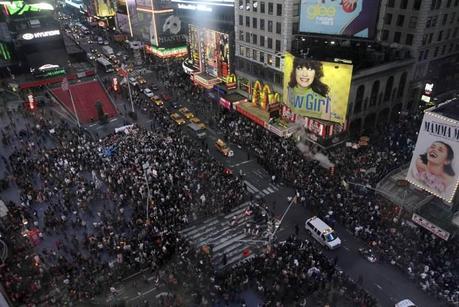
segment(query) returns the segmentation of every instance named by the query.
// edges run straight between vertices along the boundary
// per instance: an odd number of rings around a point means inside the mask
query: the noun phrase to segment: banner
[[[380,0],[344,0],[340,1],[330,0],[324,0],[320,1],[314,0],[301,0],[300,23],[299,28],[300,32],[305,32],[334,35],[352,36],[371,39],[375,37],[377,19],[378,19]]]
[[[425,190],[438,197],[450,202],[453,200],[458,186],[459,178],[459,157],[456,156],[459,154],[459,124],[449,119],[430,112],[426,112],[420,129],[407,176],[408,181],[418,187]]]
[[[297,58],[287,52],[284,59],[283,102],[297,115],[325,120],[343,124],[346,118],[352,75],[352,65],[337,63],[316,61],[311,59]]]
[[[164,48],[171,48],[179,46],[186,46],[187,35],[186,34],[187,26],[183,20],[177,15],[174,15],[174,13],[158,13],[154,15],[155,19],[157,42],[157,46]]]

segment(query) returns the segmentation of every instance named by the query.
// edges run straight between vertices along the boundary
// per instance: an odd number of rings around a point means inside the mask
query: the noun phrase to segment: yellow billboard
[[[346,120],[353,65],[336,63],[319,61],[303,58],[295,57],[290,53],[286,53],[284,61],[283,102],[296,114],[307,117],[320,119],[343,124]]]

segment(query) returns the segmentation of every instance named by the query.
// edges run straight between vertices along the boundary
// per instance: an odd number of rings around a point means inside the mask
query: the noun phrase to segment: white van
[[[315,215],[314,217],[307,219],[305,223],[305,229],[310,232],[313,237],[323,245],[327,246],[330,249],[336,249],[341,245],[341,241],[336,234],[332,228]]]

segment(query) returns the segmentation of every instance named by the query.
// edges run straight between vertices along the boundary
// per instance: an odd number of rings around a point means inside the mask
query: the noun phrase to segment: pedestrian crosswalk
[[[265,242],[254,234],[248,232],[246,227],[247,223],[253,223],[253,217],[244,214],[250,203],[246,202],[227,214],[211,218],[198,224],[191,226],[180,231],[181,235],[197,248],[201,248],[205,245],[211,247],[212,253],[212,263],[217,270],[232,266],[240,262],[251,258],[260,253],[261,248]],[[223,260],[226,256],[226,261]]]
[[[252,194],[256,196],[258,196],[262,198],[266,196],[276,192],[279,190],[279,186],[278,186],[275,184],[270,183],[268,186],[262,189],[257,188],[255,185],[246,180],[244,180],[244,184],[246,185],[248,191]]]

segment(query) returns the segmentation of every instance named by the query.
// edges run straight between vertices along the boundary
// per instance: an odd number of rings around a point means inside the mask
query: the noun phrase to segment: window
[[[424,54],[424,58],[422,59],[426,60],[428,58],[429,50],[430,49],[426,49]]]
[[[430,10],[434,10],[435,9],[436,1],[437,0],[432,0]]]
[[[442,39],[443,31],[440,31],[438,34],[437,41],[441,41]]]
[[[393,8],[395,5],[395,0],[388,0],[388,2],[387,6]]]
[[[438,16],[434,16],[432,19],[432,21],[431,26],[434,27],[437,25]]]
[[[426,45],[428,37],[428,34],[424,34],[423,36],[422,43],[423,46]]]
[[[253,49],[252,52],[252,58],[255,60],[259,59],[257,57],[257,50]]]
[[[452,0],[448,0],[447,3],[446,7],[449,8],[450,8]]]
[[[375,80],[372,86],[370,97],[370,106],[371,106],[375,105],[377,101],[377,97],[379,92],[380,82],[379,80]]]
[[[281,34],[281,23],[280,22],[276,22],[276,32],[277,34]]]
[[[243,24],[243,16],[241,15],[239,15],[239,25],[242,26]]]
[[[407,74],[408,73],[404,72],[401,77],[399,82],[398,93],[397,95],[399,98],[403,96],[404,91],[406,83],[407,75]]]
[[[448,14],[444,14],[443,17],[442,21],[442,25],[446,25],[448,16]]]
[[[300,3],[295,3],[293,6],[293,17],[298,17],[300,13]]]
[[[246,48],[246,52],[245,50],[246,57],[250,58],[251,54],[251,49],[247,47]]]
[[[448,40],[450,37],[451,33],[451,29],[448,29],[447,32],[445,39]]]
[[[268,43],[267,48],[272,49],[273,47],[273,42],[272,38],[268,37]]]
[[[354,115],[355,114],[357,114],[361,112],[363,99],[364,99],[365,87],[364,85],[360,85],[357,90],[355,101]]]
[[[262,1],[260,4],[260,13],[264,14],[265,12],[265,2]]]
[[[273,15],[274,11],[274,7],[273,3],[269,2],[268,3],[268,13],[269,15]]]
[[[444,55],[446,50],[446,45],[443,45],[441,53],[441,55]]]
[[[277,4],[276,7],[276,12],[277,16],[282,16],[282,4]]]
[[[432,57],[437,57],[438,56],[439,48],[440,47],[436,47],[434,52],[434,56]]]
[[[244,34],[246,35],[245,40],[247,43],[250,43],[250,34],[251,33],[247,32]]]
[[[381,40],[385,41],[388,40],[389,32],[388,30],[384,30],[382,31]]]
[[[263,47],[265,46],[265,37],[261,35],[260,36],[260,46]]]
[[[398,15],[397,18],[397,26],[403,27],[405,16],[403,15]]]
[[[392,17],[393,15],[389,13],[386,13],[385,17],[384,18],[384,22],[386,25],[390,25],[392,21]]]
[[[273,31],[273,22],[272,20],[268,20],[268,32],[272,33]]]
[[[280,52],[281,50],[281,42],[280,40],[276,40],[275,50],[276,52]]]
[[[242,10],[243,10],[244,6],[243,0],[239,0],[239,9]]]
[[[253,12],[257,12],[258,8],[258,1],[254,0],[253,3],[252,8],[253,6]]]
[[[250,17],[248,16],[246,16],[246,22],[245,23],[246,27],[250,27]]]
[[[421,61],[422,60],[424,51],[420,51],[418,57],[418,61]]]
[[[406,0],[401,0],[400,5],[400,9],[406,9],[408,4],[408,1]]]
[[[451,24],[453,24],[455,20],[456,12],[453,12],[451,16],[450,23]]]
[[[294,22],[293,24],[292,22],[292,34],[298,34],[299,32],[299,24],[298,22]]]
[[[422,0],[415,0],[413,5],[413,9],[415,10],[419,10],[421,6]]]
[[[411,46],[413,42],[413,34],[407,34],[406,37],[406,45],[410,45]]]
[[[252,43],[255,45],[259,44],[258,43],[258,36],[256,34],[252,34]]]
[[[251,5],[250,0],[246,0],[246,10],[249,11],[251,10]]]
[[[426,22],[426,28],[430,28],[432,20],[432,17],[428,17],[427,21]]]
[[[264,52],[259,51],[261,52],[259,53],[260,57],[260,62],[264,63],[265,61],[265,56]]]
[[[393,86],[394,78],[393,76],[390,76],[386,82],[386,86],[384,94],[384,101],[388,101],[390,98]]]
[[[394,42],[399,43],[400,43],[401,36],[401,32],[395,32],[394,35]]]
[[[252,27],[255,29],[257,29],[258,24],[257,23],[258,19],[254,17],[252,19]]]
[[[280,68],[280,59],[281,58],[277,57],[275,59],[275,66],[276,68]]]
[[[417,18],[416,16],[412,16],[411,18],[410,16],[409,27],[412,28],[416,28],[417,24]]]
[[[267,59],[267,64],[270,65],[274,64],[273,63],[272,55],[270,54],[268,54],[267,57],[268,61]]]
[[[260,30],[265,30],[265,20],[264,19],[260,19]]]
[[[240,56],[244,56],[245,55],[244,50],[245,52],[245,48],[242,46],[240,46],[239,50],[239,54]]]
[[[437,9],[437,10],[441,7],[442,1],[441,0],[437,0],[437,1],[435,9]]]
[[[426,43],[430,44],[432,41],[433,37],[433,33],[430,33],[428,37],[428,42]]]
[[[240,30],[239,33],[239,41],[244,41],[244,32]]]

